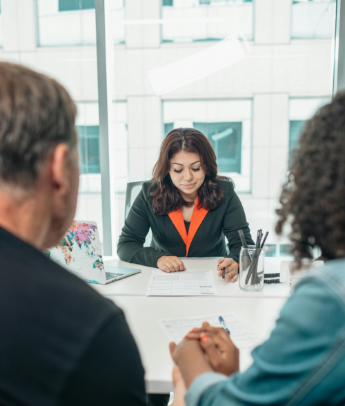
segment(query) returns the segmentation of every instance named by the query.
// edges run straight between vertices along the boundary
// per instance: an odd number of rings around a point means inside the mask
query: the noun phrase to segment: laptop
[[[105,284],[142,272],[138,269],[110,266],[104,264],[102,254],[97,224],[95,222],[79,221],[74,221],[59,245],[53,247],[45,252],[48,257],[67,269],[80,277],[88,283]]]

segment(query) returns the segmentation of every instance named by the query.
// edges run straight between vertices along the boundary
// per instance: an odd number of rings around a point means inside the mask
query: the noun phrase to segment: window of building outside
[[[329,98],[311,98],[307,99],[301,98],[294,99],[290,99],[289,116],[289,121],[290,125],[289,130],[289,167],[291,167],[294,152],[298,145],[299,138],[302,130],[303,130],[305,123],[311,116],[315,114],[318,109],[325,104],[330,102],[332,100]]]
[[[162,42],[186,42],[209,41],[219,41],[232,34],[236,34],[240,37],[246,40],[253,40],[253,11],[254,9],[252,0],[162,0],[162,17],[164,21],[162,29]],[[180,25],[181,20],[185,20],[186,24]]]
[[[195,102],[191,101],[167,101],[163,102],[163,115],[165,135],[174,128],[185,127],[192,127],[202,132],[209,140],[216,154],[219,174],[231,177],[234,181],[236,186],[236,190],[240,192],[250,192],[251,150],[251,120],[252,104],[251,100],[237,100],[205,101],[200,100]]]
[[[59,46],[90,45],[96,45],[95,8],[95,0],[37,0],[38,22],[38,41],[40,47]],[[111,27],[114,44],[123,44],[125,41],[125,29],[123,24],[124,16],[124,0],[110,0],[110,10]]]
[[[331,39],[334,35],[334,18],[336,11],[336,0],[293,0],[292,3],[291,30],[291,39]]]

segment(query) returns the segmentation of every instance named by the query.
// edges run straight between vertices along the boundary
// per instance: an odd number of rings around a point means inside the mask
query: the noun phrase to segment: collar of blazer
[[[186,245],[186,258],[188,255],[189,248],[194,237],[199,227],[207,214],[209,210],[202,208],[199,202],[199,198],[197,197],[193,211],[192,217],[190,223],[188,235],[187,234],[181,209],[176,210],[167,214],[171,220],[179,233],[182,239]]]

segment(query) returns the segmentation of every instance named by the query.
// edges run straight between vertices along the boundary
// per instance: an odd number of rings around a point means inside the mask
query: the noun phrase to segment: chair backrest
[[[126,190],[125,209],[125,221],[129,213],[131,207],[134,201],[140,192],[142,188],[142,184],[147,180],[140,180],[142,181],[129,182],[128,181]],[[151,228],[148,233],[144,244],[145,248],[146,247],[150,246],[152,238],[152,233]]]
[[[142,184],[146,181],[144,180],[141,181],[129,182],[128,181],[126,190],[125,209],[125,221],[127,217],[131,207],[134,201],[140,192],[142,187]]]

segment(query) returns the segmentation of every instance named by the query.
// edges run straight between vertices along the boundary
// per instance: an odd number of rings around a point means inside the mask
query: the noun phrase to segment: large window
[[[114,52],[113,84],[108,83],[109,94],[114,102],[113,123],[108,149],[111,161],[111,184],[114,188],[115,201],[111,207],[116,223],[111,233],[115,244],[124,222],[124,202],[127,182],[150,179],[163,139],[170,130],[177,127],[196,127],[208,137],[216,153],[219,171],[233,179],[253,234],[260,228],[269,231],[269,256],[288,254],[287,238],[278,239],[274,231],[279,194],[289,168],[289,162],[305,121],[323,104],[332,98],[334,42],[335,1],[301,1],[283,0],[261,1],[223,0],[135,0],[131,1],[111,0],[109,16],[114,46],[109,52]],[[102,193],[101,180],[102,158],[100,131],[98,112],[98,89],[95,14],[94,3],[90,0],[32,0],[25,3],[25,7],[5,7],[0,12],[0,39],[2,20],[5,43],[0,55],[3,60],[20,61],[59,80],[70,92],[78,107],[77,123],[80,142],[80,157],[81,173],[77,218],[99,222],[102,237]],[[152,85],[152,72],[156,73],[156,86]],[[241,41],[228,40],[234,36]]]
[[[251,112],[252,108],[250,100],[226,100],[217,101],[213,100],[207,101],[200,100],[195,102],[189,101],[164,101],[163,114],[165,135],[174,128],[185,127],[193,127],[200,131],[208,138],[216,153],[218,168],[219,172],[223,175],[229,176],[234,180],[237,190],[243,192],[250,192],[251,150]]]
[[[95,14],[95,0],[37,0],[38,8],[38,24],[39,46],[62,46],[85,45],[96,45]],[[124,14],[124,0],[111,0],[111,24],[113,40],[115,44],[125,43],[125,29],[123,24]]]
[[[220,1],[216,0],[162,0],[162,16],[164,20],[162,31],[162,40],[165,42],[184,42],[220,40],[229,35],[234,34],[238,34],[245,39],[249,40],[253,39],[253,4],[252,0],[224,0]]]

